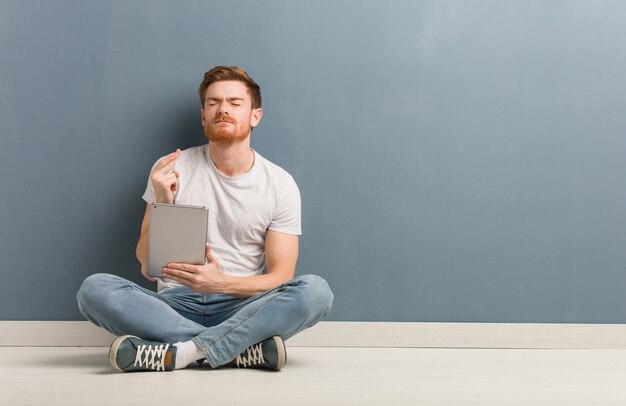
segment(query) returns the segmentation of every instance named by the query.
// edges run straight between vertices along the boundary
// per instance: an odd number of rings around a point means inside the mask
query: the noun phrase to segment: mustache
[[[213,123],[217,123],[219,121],[225,121],[231,123],[236,124],[236,120],[228,116],[222,115],[218,116],[216,116],[212,121]]]

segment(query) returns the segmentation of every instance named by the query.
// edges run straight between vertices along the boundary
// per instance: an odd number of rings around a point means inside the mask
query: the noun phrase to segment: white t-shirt
[[[229,177],[218,171],[208,154],[208,144],[183,150],[175,164],[175,169],[179,171],[178,190],[174,200],[176,204],[203,206],[209,209],[207,238],[212,247],[213,253],[226,274],[245,277],[260,274],[265,269],[265,237],[268,229],[286,234],[301,235],[301,203],[299,190],[292,176],[283,169],[267,160],[253,150],[255,158],[252,169],[246,174],[236,177]],[[148,204],[156,201],[152,182],[148,179],[147,188],[142,197]],[[159,291],[180,285],[172,279],[159,280]]]

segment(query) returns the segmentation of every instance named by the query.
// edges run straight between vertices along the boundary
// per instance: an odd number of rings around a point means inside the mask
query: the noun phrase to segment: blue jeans
[[[326,281],[318,276],[308,275],[298,277],[262,294],[245,299],[241,299],[221,294],[204,294],[196,293],[183,286],[156,293],[118,276],[107,274],[96,274],[86,278],[78,292],[77,297],[79,310],[86,319],[116,335],[134,335],[147,340],[173,343],[193,340],[204,353],[209,364],[214,367],[230,362],[248,347],[275,335],[281,336],[285,340],[301,331],[314,325],[329,313],[332,305],[333,295]]]

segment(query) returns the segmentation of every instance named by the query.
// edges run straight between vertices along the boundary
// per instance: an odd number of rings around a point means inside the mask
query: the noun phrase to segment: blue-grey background
[[[263,88],[265,116],[253,135],[253,148],[294,175],[303,196],[303,232],[298,274],[316,273],[328,279],[336,295],[332,320],[403,321],[620,323],[626,321],[626,157],[626,3],[622,1],[477,0],[397,1],[69,1],[1,0],[0,13],[0,319],[80,320],[74,295],[86,275],[108,271],[141,282],[134,252],[145,204],[141,199],[150,168],[157,158],[174,150],[204,143],[196,90],[204,72],[217,64],[244,66]]]

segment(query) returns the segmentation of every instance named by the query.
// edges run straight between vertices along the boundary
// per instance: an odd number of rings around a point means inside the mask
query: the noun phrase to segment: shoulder
[[[257,159],[259,159],[260,171],[267,180],[267,184],[270,185],[270,190],[273,190],[273,194],[275,201],[276,207],[278,207],[286,205],[295,207],[299,207],[300,203],[300,191],[294,179],[291,174],[281,167],[262,157],[257,152]]]
[[[278,165],[272,162],[265,158],[255,151],[255,154],[259,168],[265,176],[269,177],[274,183],[283,185],[287,183],[295,183],[293,177],[284,169]]]
[[[181,173],[190,173],[195,171],[199,167],[206,164],[205,153],[205,145],[201,145],[182,150],[180,155],[175,164],[175,168]]]

